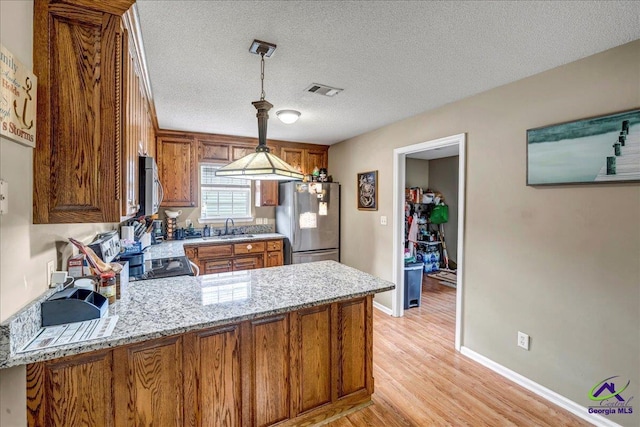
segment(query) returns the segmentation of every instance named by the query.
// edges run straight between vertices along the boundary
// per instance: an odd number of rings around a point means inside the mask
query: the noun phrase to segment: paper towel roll
[[[121,229],[121,239],[123,240],[127,240],[134,241],[134,227],[132,226],[122,226]]]

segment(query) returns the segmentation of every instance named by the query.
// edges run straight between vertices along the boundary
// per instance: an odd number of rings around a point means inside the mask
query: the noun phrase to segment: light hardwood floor
[[[332,427],[379,426],[389,427],[402,426],[546,426],[552,427],[567,426],[586,426],[590,425],[581,419],[541,398],[455,351],[454,346],[455,306],[455,289],[440,285],[436,280],[424,277],[421,307],[406,310],[404,318],[394,318],[374,309],[374,366],[375,388],[372,405],[328,424]]]

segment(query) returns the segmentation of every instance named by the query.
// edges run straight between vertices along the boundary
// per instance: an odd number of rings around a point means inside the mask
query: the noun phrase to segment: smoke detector
[[[304,90],[307,92],[309,92],[330,97],[332,97],[343,91],[345,89],[336,88],[321,84],[313,83]]]

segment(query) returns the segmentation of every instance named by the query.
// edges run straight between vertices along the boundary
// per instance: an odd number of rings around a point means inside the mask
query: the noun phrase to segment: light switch
[[[8,212],[8,184],[6,181],[0,180],[0,215],[7,214]]]
[[[381,216],[380,219],[380,224],[383,225],[387,225],[387,216]]]

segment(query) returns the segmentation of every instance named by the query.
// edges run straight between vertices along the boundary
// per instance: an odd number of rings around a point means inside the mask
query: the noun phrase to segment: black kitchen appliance
[[[145,261],[144,273],[132,275],[129,280],[140,280],[155,279],[187,275],[192,276],[194,275],[190,262],[186,256],[182,256],[178,257],[172,257],[149,260]]]

